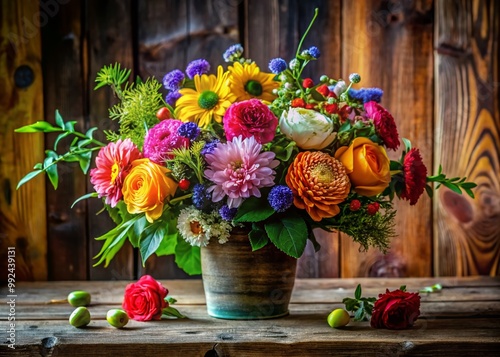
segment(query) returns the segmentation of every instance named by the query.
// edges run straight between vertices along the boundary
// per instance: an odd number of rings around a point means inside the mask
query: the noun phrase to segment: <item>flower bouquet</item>
[[[89,172],[94,191],[78,199],[99,198],[117,226],[96,239],[103,242],[96,264],[108,264],[127,240],[140,251],[143,261],[153,254],[162,255],[174,254],[177,265],[189,274],[200,274],[200,246],[224,244],[230,240],[232,230],[239,227],[248,228],[248,243],[254,251],[271,244],[294,259],[301,256],[309,239],[319,249],[313,234],[315,228],[345,232],[365,250],[372,246],[386,252],[395,233],[393,200],[397,197],[414,205],[425,190],[432,195],[432,184],[443,185],[458,193],[464,191],[470,195],[475,184],[460,178],[447,178],[442,172],[430,177],[418,149],[412,148],[409,140],[400,138],[393,116],[380,103],[384,92],[377,88],[355,88],[361,80],[360,74],[352,73],[346,81],[324,74],[316,78],[303,78],[303,72],[308,63],[321,57],[318,47],[301,48],[314,19],[299,43],[295,57],[289,61],[279,58],[271,59],[268,73],[244,55],[241,45],[231,46],[223,55],[228,67],[218,66],[212,74],[210,64],[202,58],[190,62],[184,72],[177,68],[166,74],[161,82],[154,78],[129,82],[130,71],[117,64],[103,67],[96,76],[96,89],[110,85],[119,101],[109,111],[109,118],[119,123],[118,131],[105,131],[106,142],[94,138],[95,127],[84,133],[76,130],[73,121],[65,121],[57,111],[54,124],[42,121],[15,130],[22,133],[31,132],[59,133],[52,150],[46,150],[46,159],[20,181],[18,187],[39,174],[45,172],[56,189],[58,182],[57,163],[78,162],[85,173]],[[403,144],[400,160],[390,160],[386,150],[397,150]],[[70,138],[69,151],[57,153],[58,142]],[[162,85],[167,91],[166,98],[162,92]]]

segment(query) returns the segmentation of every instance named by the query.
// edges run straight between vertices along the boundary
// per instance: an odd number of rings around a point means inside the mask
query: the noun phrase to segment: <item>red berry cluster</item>
[[[371,215],[375,215],[378,211],[380,208],[380,204],[377,202],[373,202],[368,204],[366,209],[368,214]],[[361,203],[359,200],[355,199],[350,202],[350,206],[349,207],[351,211],[358,211],[361,207]]]

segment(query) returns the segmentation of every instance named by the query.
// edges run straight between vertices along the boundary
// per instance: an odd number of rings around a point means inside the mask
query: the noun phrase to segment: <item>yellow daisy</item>
[[[273,80],[276,75],[262,72],[255,62],[250,63],[252,64],[235,62],[233,66],[229,66],[228,68],[231,73],[230,80],[231,91],[237,95],[237,101],[241,101],[256,98],[269,102],[275,99],[276,97],[272,92],[273,89],[278,88],[279,84],[278,82]]]
[[[228,85],[229,72],[224,72],[222,66],[219,66],[217,70],[217,76],[213,75],[196,75],[194,78],[195,89],[185,88],[179,90],[181,97],[177,100],[175,112],[178,119],[184,122],[190,121],[197,123],[200,127],[204,128],[208,127],[212,120],[214,120],[220,123],[225,112],[230,105],[236,100],[236,96],[232,93]]]

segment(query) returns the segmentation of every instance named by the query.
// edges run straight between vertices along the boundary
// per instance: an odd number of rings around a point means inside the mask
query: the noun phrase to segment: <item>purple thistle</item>
[[[189,78],[193,79],[195,75],[199,75],[206,74],[210,71],[210,65],[208,61],[204,59],[198,59],[190,62],[187,67],[186,72]]]
[[[360,90],[352,89],[352,87],[349,91],[349,96],[354,99],[361,101],[364,103],[371,102],[369,101],[374,101],[378,103],[380,102],[383,95],[383,90],[379,88],[373,87],[375,88],[361,88]]]
[[[275,58],[270,61],[268,66],[270,70],[273,74],[278,74],[286,70],[287,68],[287,63],[284,59],[280,58]]]
[[[201,151],[202,156],[203,155],[206,155],[212,153],[216,147],[216,146],[221,142],[217,139],[214,140],[210,142],[207,142]]]
[[[223,57],[226,63],[227,62],[233,62],[238,60],[241,56],[244,50],[241,44],[236,44],[231,46],[224,52]]]
[[[180,70],[179,69],[175,69],[168,73],[163,77],[163,84],[166,89],[174,91],[179,89],[184,81],[185,77],[184,73]]]
[[[175,106],[176,101],[182,96],[178,91],[170,91],[166,96],[165,101],[171,106]]]
[[[200,129],[196,123],[192,122],[187,122],[185,123],[184,123],[179,127],[178,132],[179,135],[184,137],[190,139],[191,141],[196,139],[200,133]]]
[[[293,201],[293,193],[291,189],[287,186],[283,185],[278,185],[273,187],[269,193],[268,197],[268,201],[272,208],[277,212],[283,212],[287,210],[292,205]]]
[[[223,220],[228,221],[232,221],[235,216],[237,212],[237,208],[229,208],[228,205],[223,205],[219,210],[219,214]]]

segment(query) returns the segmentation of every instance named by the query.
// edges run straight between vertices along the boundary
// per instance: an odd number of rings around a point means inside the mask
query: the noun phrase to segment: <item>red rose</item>
[[[387,289],[385,294],[380,294],[379,299],[375,302],[370,323],[373,328],[400,329],[411,327],[420,314],[419,308],[420,306],[420,297],[418,293],[410,293],[399,289],[391,292]]]
[[[168,290],[157,281],[149,275],[144,275],[135,283],[128,284],[125,289],[124,300],[122,306],[130,318],[139,321],[160,320],[162,315],[162,309],[168,307],[168,303],[164,300],[168,293]]]
[[[395,150],[399,147],[400,143],[397,128],[393,117],[387,110],[377,103],[373,101],[371,101],[364,104],[365,111],[368,118],[373,120],[374,125],[376,130],[378,134],[381,138],[387,148]]]

